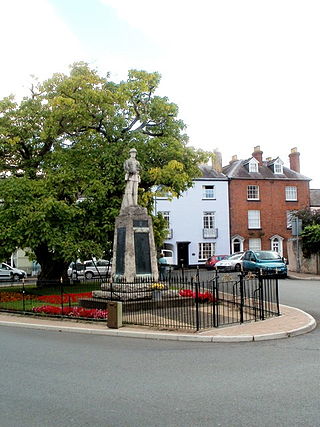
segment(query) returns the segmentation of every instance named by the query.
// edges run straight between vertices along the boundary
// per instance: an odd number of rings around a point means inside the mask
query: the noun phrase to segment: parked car
[[[0,279],[3,280],[11,280],[16,281],[21,279],[27,276],[26,272],[23,270],[12,267],[9,265],[5,263],[0,263]]]
[[[244,253],[243,258],[243,267],[244,271],[261,272],[266,274],[275,275],[283,277],[287,277],[287,266],[284,258],[280,256],[277,252],[273,251],[255,251],[249,250]]]
[[[209,270],[214,268],[215,267],[216,263],[220,261],[228,258],[230,256],[228,255],[213,255],[206,260],[205,265],[206,269]]]
[[[242,262],[243,252],[239,252],[239,253],[234,254],[227,257],[226,259],[219,261],[215,264],[215,268],[219,271],[240,271],[242,268]]]
[[[101,259],[95,260],[97,261],[91,260],[87,260],[82,263],[80,262],[75,263],[71,263],[68,269],[68,276],[74,278],[78,277],[80,278],[84,277],[86,279],[91,279],[95,277],[99,278],[100,277],[104,278],[111,274],[111,268],[112,264],[111,261]]]

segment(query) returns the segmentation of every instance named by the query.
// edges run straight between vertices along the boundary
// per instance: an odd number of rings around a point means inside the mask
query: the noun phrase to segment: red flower
[[[198,292],[198,294],[190,289],[182,289],[179,291],[179,295],[182,297],[191,297],[196,299],[196,297],[199,302],[215,302],[216,300],[213,294],[212,293],[207,291],[207,292],[202,293]]]
[[[55,306],[46,305],[46,306],[33,307],[32,311],[36,313],[40,313],[56,315],[67,315],[71,317],[81,317],[86,318],[103,319],[107,319],[107,310],[92,309],[88,309],[80,307],[63,307],[63,310],[61,307]]]
[[[89,292],[84,292],[86,293],[75,293],[63,294],[63,296],[54,294],[55,295],[47,295],[39,296],[37,299],[40,301],[47,302],[53,304],[59,304],[63,303],[66,304],[70,302],[73,303],[78,302],[79,298],[84,298],[91,297],[93,293]]]
[[[195,293],[190,289],[182,289],[179,291],[179,295],[183,297],[195,297]]]

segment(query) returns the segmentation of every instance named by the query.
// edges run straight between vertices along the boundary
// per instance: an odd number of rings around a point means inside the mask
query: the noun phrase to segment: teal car
[[[287,277],[287,266],[283,259],[277,252],[273,251],[255,251],[249,250],[244,253],[242,260],[243,267],[243,271],[260,272],[263,274],[273,275],[284,278]]]

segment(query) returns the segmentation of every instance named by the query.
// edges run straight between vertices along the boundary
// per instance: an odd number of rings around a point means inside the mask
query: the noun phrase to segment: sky
[[[167,97],[179,106],[179,117],[186,123],[189,145],[206,150],[218,149],[222,153],[223,165],[228,164],[234,154],[240,159],[250,158],[255,146],[260,146],[264,157],[281,158],[288,167],[288,155],[295,146],[300,153],[301,173],[311,179],[310,188],[320,188],[320,120],[320,0],[85,0],[0,0],[1,71],[0,98],[13,93],[19,95],[28,93],[33,75],[42,80],[57,72],[68,72],[68,66],[76,61],[86,61],[103,76],[109,71],[114,82],[126,78],[128,69],[142,69],[150,72],[158,71],[162,77],[158,94]]]

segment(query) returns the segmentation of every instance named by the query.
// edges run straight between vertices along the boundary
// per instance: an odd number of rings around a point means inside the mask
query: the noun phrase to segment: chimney
[[[253,151],[252,156],[259,162],[259,166],[260,165],[264,164],[262,162],[262,156],[263,152],[260,150],[260,146],[256,146],[255,148],[254,146],[254,153]]]
[[[236,161],[238,160],[237,155],[233,155],[231,161],[228,163],[231,164]]]
[[[212,166],[215,171],[221,173],[222,171],[222,157],[221,153],[217,150],[215,149],[212,156]]]
[[[290,164],[290,169],[296,172],[300,173],[300,154],[297,150],[297,147],[295,147],[291,149],[291,153],[289,154]]]

